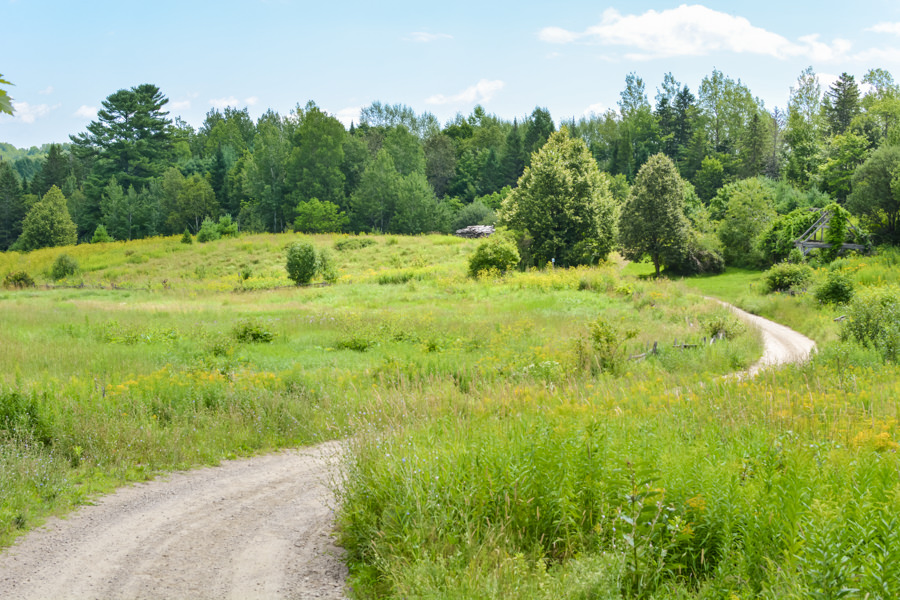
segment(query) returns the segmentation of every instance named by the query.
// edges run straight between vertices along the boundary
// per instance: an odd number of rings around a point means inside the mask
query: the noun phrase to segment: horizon
[[[506,121],[529,115],[536,106],[548,108],[556,123],[615,109],[627,75],[633,72],[644,81],[650,103],[666,72],[696,93],[701,80],[716,69],[747,86],[769,109],[786,107],[791,88],[803,70],[812,65],[824,91],[844,71],[860,81],[869,68],[882,68],[900,78],[900,6],[881,0],[851,6],[832,2],[783,6],[770,0],[732,10],[728,3],[714,0],[699,4],[645,2],[596,5],[582,0],[567,0],[548,15],[540,4],[502,2],[486,6],[467,0],[452,7],[420,6],[404,0],[377,7],[355,2],[343,3],[344,11],[288,0],[232,0],[218,4],[212,13],[201,5],[184,5],[164,0],[151,12],[105,0],[86,7],[53,0],[7,0],[0,8],[8,46],[21,49],[0,65],[17,114],[0,116],[0,141],[25,149],[50,143],[65,143],[94,120],[102,101],[117,90],[152,82],[169,100],[168,111],[197,129],[210,109],[247,108],[254,119],[270,108],[284,116],[310,100],[346,124],[359,121],[359,110],[376,102],[407,105],[418,113],[432,112],[443,125],[458,114],[469,115],[476,104]]]

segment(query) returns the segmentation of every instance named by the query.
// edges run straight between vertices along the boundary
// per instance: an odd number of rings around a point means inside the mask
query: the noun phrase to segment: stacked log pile
[[[460,237],[474,239],[488,237],[494,233],[494,226],[488,225],[473,225],[456,231],[455,235]]]

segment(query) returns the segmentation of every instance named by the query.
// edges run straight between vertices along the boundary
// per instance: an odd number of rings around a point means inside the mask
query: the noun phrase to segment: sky
[[[870,68],[884,68],[900,81],[900,3],[895,0],[822,1],[758,0],[751,2],[708,0],[698,4],[651,1],[558,0],[554,2],[467,0],[449,2],[252,0],[115,0],[0,0],[0,74],[14,85],[5,88],[14,101],[15,116],[0,115],[0,141],[24,148],[68,140],[69,135],[84,132],[109,94],[145,83],[156,84],[169,100],[169,113],[198,128],[209,110],[247,107],[254,119],[270,108],[284,115],[311,100],[349,126],[371,102],[408,105],[418,113],[429,111],[443,123],[479,104],[502,119],[523,118],[538,106],[548,108],[556,121],[615,109],[627,75],[633,72],[643,80],[651,103],[667,71],[696,93],[699,83],[716,69],[746,85],[769,109],[786,107],[791,89],[804,69],[812,66],[824,90],[844,71],[860,80]]]

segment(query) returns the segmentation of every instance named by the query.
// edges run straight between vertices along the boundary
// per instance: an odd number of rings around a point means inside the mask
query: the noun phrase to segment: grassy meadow
[[[5,544],[49,514],[61,513],[103,491],[165,471],[267,450],[338,438],[352,440],[338,523],[356,597],[605,598],[893,597],[900,594],[898,419],[899,371],[874,351],[841,340],[840,308],[818,306],[810,295],[761,295],[759,273],[732,271],[713,279],[648,279],[646,265],[613,261],[596,267],[523,272],[471,279],[466,260],[479,242],[443,236],[306,236],[320,249],[328,249],[339,276],[333,285],[291,286],[284,269],[285,248],[300,235],[253,235],[188,246],[176,237],[0,254],[0,274],[25,269],[38,283],[36,289],[0,290],[0,539]],[[760,338],[707,296],[720,297],[803,331],[821,343],[820,352],[810,363],[739,381],[720,376],[749,367],[761,354]],[[841,260],[829,267],[851,273],[858,288],[896,282],[896,254]],[[62,252],[78,260],[80,272],[62,282],[50,282],[50,266]],[[659,352],[631,361],[656,343]]]

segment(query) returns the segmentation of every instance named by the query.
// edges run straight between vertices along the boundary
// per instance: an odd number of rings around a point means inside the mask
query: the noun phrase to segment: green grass
[[[900,594],[895,517],[900,496],[897,447],[899,371],[872,351],[838,340],[840,307],[818,307],[811,295],[761,295],[759,273],[731,270],[719,277],[657,281],[646,263],[511,273],[503,278],[468,278],[466,260],[478,243],[444,236],[384,237],[310,236],[316,247],[332,249],[339,276],[334,286],[290,287],[284,271],[284,250],[297,236],[257,235],[187,246],[172,238],[38,251],[30,254],[0,254],[0,274],[25,268],[39,281],[36,290],[0,291],[0,543],[121,483],[240,455],[337,438],[352,439],[339,521],[356,597],[561,598],[663,598],[836,597],[849,588],[881,598]],[[812,363],[740,382],[720,377],[750,365],[762,352],[759,337],[749,330],[713,345],[702,343],[720,323],[738,331],[728,311],[702,296],[717,296],[805,331],[821,343]],[[894,282],[895,253],[874,258],[842,260],[832,266],[852,274],[857,287]],[[62,251],[76,258],[83,269],[65,288],[46,288],[48,268]],[[619,333],[610,340],[594,335],[599,322]],[[642,360],[628,360],[656,343],[658,351]]]

